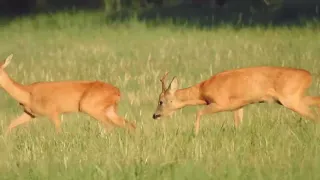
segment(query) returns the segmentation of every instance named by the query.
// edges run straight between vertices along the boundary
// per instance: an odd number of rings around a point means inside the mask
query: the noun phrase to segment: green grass
[[[8,138],[4,137],[3,133],[12,119],[18,116],[23,111],[18,105],[6,92],[1,91],[0,112],[1,116],[0,127],[0,179],[162,179],[282,179],[319,179],[320,163],[320,127],[279,105],[258,104],[246,107],[242,127],[236,131],[233,127],[232,112],[225,112],[212,115],[203,116],[198,137],[193,137],[193,126],[196,112],[200,107],[188,107],[176,112],[173,117],[155,121],[151,118],[157,104],[158,96],[161,90],[159,78],[168,69],[170,78],[177,76],[181,87],[186,87],[208,78],[215,73],[232,68],[260,65],[275,65],[305,68],[313,74],[314,82],[310,90],[310,94],[319,94],[320,48],[320,34],[309,28],[246,28],[235,30],[228,26],[210,30],[203,30],[165,25],[155,28],[149,27],[145,24],[134,21],[123,24],[107,25],[93,15],[80,14],[73,16],[62,14],[50,17],[42,15],[35,18],[25,18],[11,22],[0,29],[0,55],[3,59],[11,53],[15,55],[6,71],[17,81],[25,84],[37,81],[70,80],[102,80],[121,88],[122,98],[119,108],[119,113],[130,121],[137,122],[137,132],[131,136],[120,129],[116,129],[110,134],[105,133],[99,123],[85,114],[69,114],[63,116],[63,134],[56,136],[53,124],[46,118],[39,118],[27,125],[16,128]]]

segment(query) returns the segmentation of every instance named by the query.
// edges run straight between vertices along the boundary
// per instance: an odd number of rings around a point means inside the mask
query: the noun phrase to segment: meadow
[[[307,69],[313,74],[313,84],[309,92],[314,95],[320,94],[320,35],[317,29],[307,27],[246,27],[235,29],[228,25],[213,29],[201,29],[167,24],[155,27],[133,20],[126,23],[107,24],[95,14],[82,14],[70,15],[62,13],[54,16],[42,15],[31,18],[21,18],[3,24],[0,30],[0,55],[3,60],[13,52],[13,60],[6,70],[10,76],[18,82],[26,84],[38,81],[77,80],[99,80],[113,84],[121,90],[122,98],[119,107],[119,114],[138,125],[135,134],[129,134],[118,128],[107,134],[98,122],[85,114],[68,114],[63,116],[62,134],[56,135],[53,124],[46,118],[39,118],[24,126],[18,126],[7,138],[3,134],[12,119],[18,116],[22,111],[18,103],[4,91],[0,90],[0,179],[131,179],[202,179],[255,179],[320,179],[320,126],[277,104],[264,104],[250,105],[244,109],[244,120],[239,130],[233,127],[233,113],[226,112],[203,116],[198,137],[192,134],[196,111],[201,107],[188,107],[176,112],[172,118],[164,118],[155,122],[152,118],[161,90],[160,77],[168,70],[170,81],[173,76],[178,76],[180,88],[190,86],[224,70],[235,68],[259,65],[269,65],[288,66]]]

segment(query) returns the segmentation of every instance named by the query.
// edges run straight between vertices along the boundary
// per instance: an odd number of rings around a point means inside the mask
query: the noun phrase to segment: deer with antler
[[[237,129],[243,118],[243,108],[250,104],[267,102],[268,103],[275,102],[315,122],[319,122],[309,108],[312,105],[316,105],[320,108],[320,96],[307,96],[305,93],[312,83],[311,73],[303,69],[285,67],[259,66],[257,67],[251,67],[229,70],[218,73],[210,78],[188,88],[178,89],[178,82],[175,76],[167,88],[165,82],[168,72],[160,79],[162,86],[162,91],[159,96],[157,107],[152,119],[159,119],[159,118],[172,115],[175,111],[186,106],[195,105],[205,105],[205,107],[197,112],[194,126],[195,130],[195,134],[198,134],[200,125],[200,118],[202,115],[216,113],[226,111],[233,111],[234,117],[234,124]]]
[[[4,62],[0,63],[0,86],[23,107],[24,111],[21,115],[11,122],[6,132],[6,135],[14,128],[22,124],[28,123],[34,118],[40,116],[44,116],[51,119],[55,127],[57,133],[61,133],[61,124],[60,115],[64,113],[79,112],[84,112],[101,122],[108,131],[114,126],[125,128],[132,130],[136,128],[135,124],[129,122],[117,114],[117,108],[120,97],[120,93],[119,89],[110,84],[98,81],[68,81],[46,82],[38,82],[28,85],[22,85],[10,78],[5,69],[9,64],[13,56],[11,53]]]

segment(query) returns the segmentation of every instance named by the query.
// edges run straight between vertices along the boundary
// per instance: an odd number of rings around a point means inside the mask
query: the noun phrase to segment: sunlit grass
[[[15,54],[7,70],[12,78],[24,84],[40,81],[73,80],[102,80],[119,87],[122,93],[122,99],[119,108],[119,114],[136,123],[138,128],[134,135],[127,134],[120,129],[116,129],[110,134],[104,133],[98,122],[84,114],[71,114],[63,116],[63,134],[56,136],[53,124],[46,118],[39,118],[26,126],[20,126],[8,137],[1,136],[0,165],[1,179],[162,179],[319,179],[319,127],[304,118],[278,105],[259,104],[246,107],[242,126],[238,131],[233,128],[232,113],[226,112],[202,117],[199,136],[193,137],[193,127],[196,110],[202,107],[188,107],[179,111],[171,118],[155,121],[151,118],[156,106],[161,88],[159,78],[165,71],[169,71],[170,78],[177,76],[181,87],[190,86],[218,72],[233,68],[260,65],[274,65],[304,68],[313,73],[314,81],[310,93],[319,95],[320,35],[316,31],[305,28],[274,28],[270,29],[256,28],[246,28],[235,30],[229,27],[207,30],[190,29],[182,27],[164,26],[151,28],[142,23],[129,22],[124,25],[107,25],[93,15],[80,14],[73,17],[60,15],[49,17],[43,15],[33,19],[27,18],[14,21],[0,29],[0,55],[3,59],[11,53]],[[11,121],[23,111],[14,100],[2,91],[0,105],[1,123],[1,134]]]

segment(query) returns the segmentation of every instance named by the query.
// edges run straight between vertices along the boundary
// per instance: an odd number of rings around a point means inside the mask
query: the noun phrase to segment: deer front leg
[[[30,122],[34,117],[31,115],[25,112],[22,114],[14,120],[11,122],[6,131],[5,135],[8,135],[11,131],[14,128],[22,124],[24,124]]]
[[[243,108],[239,108],[241,109],[234,110],[234,124],[236,128],[239,127],[240,123],[242,122],[243,116]]]
[[[228,110],[227,108],[223,108],[223,107],[218,105],[214,103],[212,103],[208,105],[203,109],[198,111],[197,114],[195,124],[195,134],[196,136],[199,132],[200,124],[200,117],[205,114],[215,113],[224,111]]]
[[[199,131],[200,125],[200,117],[205,114],[215,113],[219,112],[228,111],[234,111],[234,113],[235,117],[238,122],[242,122],[241,121],[243,117],[243,109],[240,107],[242,107],[244,103],[241,100],[237,99],[237,100],[230,102],[222,104],[211,103],[203,109],[198,111],[195,124],[195,134],[197,135]]]
[[[59,116],[61,115],[59,113],[55,113],[51,115],[51,120],[52,120],[55,127],[55,129],[58,134],[62,132],[61,127],[61,121]]]

